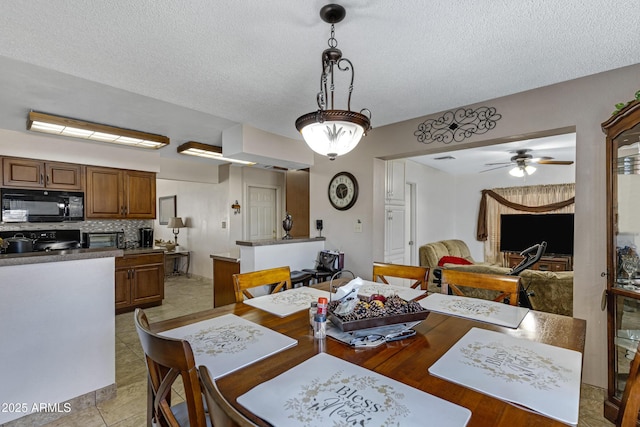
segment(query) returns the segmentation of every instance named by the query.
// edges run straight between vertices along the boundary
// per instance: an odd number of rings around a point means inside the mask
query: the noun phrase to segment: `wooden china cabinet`
[[[607,163],[607,273],[608,377],[608,394],[604,406],[604,416],[611,421],[615,422],[630,366],[640,339],[640,275],[633,273],[633,264],[625,260],[637,255],[640,245],[640,101],[632,101],[601,125],[606,135]],[[624,264],[632,265],[632,268],[623,269]]]

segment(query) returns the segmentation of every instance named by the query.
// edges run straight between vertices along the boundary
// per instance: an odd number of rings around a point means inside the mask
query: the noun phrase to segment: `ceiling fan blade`
[[[574,163],[573,161],[569,161],[551,160],[541,160],[537,163],[539,164],[558,165],[570,165]]]
[[[514,164],[511,162],[500,162],[496,163],[485,163],[485,166],[489,166],[504,165],[509,165]]]
[[[505,164],[501,166],[496,167],[489,169],[487,169],[485,170],[479,172],[482,173],[495,170],[500,169],[511,166],[511,163],[507,164]],[[488,165],[490,165],[489,163]]]
[[[529,159],[528,161],[531,163],[543,163],[546,161],[551,160],[554,158],[552,157],[542,156],[544,157],[538,157]]]

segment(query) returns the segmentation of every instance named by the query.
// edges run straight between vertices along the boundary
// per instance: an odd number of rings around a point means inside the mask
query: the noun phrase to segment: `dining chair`
[[[291,283],[290,268],[286,266],[250,272],[234,274],[233,279],[235,291],[236,302],[242,302],[245,297],[250,299],[254,297],[248,290],[259,286],[272,285],[271,293],[275,293],[280,291],[284,288],[291,289]]]
[[[616,427],[636,427],[638,420],[638,416],[640,408],[640,344],[639,344],[635,354],[635,356],[631,363],[629,372],[623,393],[616,421]]]
[[[206,412],[197,368],[191,346],[188,341],[161,336],[150,331],[148,320],[143,310],[136,308],[134,317],[135,325],[145,356],[148,373],[147,418],[147,426],[192,427],[203,427],[211,425]],[[171,407],[171,389],[178,377],[182,379],[184,390],[184,402]]]
[[[383,263],[379,262],[373,262],[373,281],[377,282],[379,279],[382,283],[389,284],[387,277],[392,277],[405,279],[409,279],[414,282],[410,285],[413,288],[427,289],[427,282],[429,269],[425,267]]]
[[[215,382],[211,377],[209,370],[206,366],[202,365],[198,368],[200,374],[203,391],[208,408],[213,427],[254,427],[256,425],[239,412],[223,397]]]
[[[520,278],[516,276],[467,272],[448,269],[442,269],[442,291],[445,293],[450,291],[454,294],[461,296],[469,296],[460,287],[481,289],[499,292],[498,296],[493,299],[495,301],[509,302],[510,305],[517,306],[520,286]]]

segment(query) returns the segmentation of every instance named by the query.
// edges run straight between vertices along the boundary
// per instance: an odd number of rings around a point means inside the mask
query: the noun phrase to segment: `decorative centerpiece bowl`
[[[345,315],[340,315],[333,313],[341,301],[330,301],[328,308],[328,319],[343,332],[384,326],[393,324],[414,322],[424,320],[430,312],[424,308],[416,301],[406,301],[396,295],[388,297],[383,301],[380,299],[360,298],[353,311]]]

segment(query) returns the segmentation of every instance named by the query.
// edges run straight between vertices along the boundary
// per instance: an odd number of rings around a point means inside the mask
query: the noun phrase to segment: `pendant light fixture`
[[[320,81],[320,91],[317,95],[318,110],[301,116],[296,121],[296,127],[310,148],[317,153],[328,156],[330,160],[334,160],[337,156],[348,153],[358,144],[360,140],[371,128],[370,119],[371,113],[367,108],[357,112],[351,111],[350,102],[353,89],[354,73],[353,65],[349,59],[342,57],[342,53],[337,47],[337,41],[334,36],[334,24],[342,21],[346,14],[344,7],[336,4],[330,4],[323,7],[320,11],[320,18],[331,25],[331,34],[328,40],[329,48],[323,51],[322,56],[323,68]],[[334,110],[334,92],[335,86],[334,71],[345,71],[351,73],[350,83],[348,89],[347,110]]]

